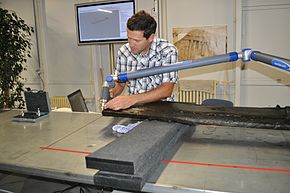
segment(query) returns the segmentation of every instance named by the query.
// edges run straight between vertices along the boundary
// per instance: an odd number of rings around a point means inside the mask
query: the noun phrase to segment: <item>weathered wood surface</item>
[[[187,124],[202,124],[211,125],[232,126],[254,128],[273,129],[286,130],[290,130],[290,107],[257,108],[255,107],[216,107],[202,106],[188,103],[168,102],[156,102],[133,107],[127,109],[118,111],[114,111],[109,109],[105,110],[101,113],[105,116],[126,117],[144,119],[157,120]]]

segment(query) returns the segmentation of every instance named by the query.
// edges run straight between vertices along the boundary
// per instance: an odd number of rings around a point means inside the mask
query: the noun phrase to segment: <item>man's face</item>
[[[128,29],[127,32],[128,40],[131,51],[134,54],[141,54],[139,53],[145,54],[147,53],[153,40],[154,40],[154,34],[150,34],[152,35],[147,39],[143,36],[144,32],[145,31],[132,31]]]

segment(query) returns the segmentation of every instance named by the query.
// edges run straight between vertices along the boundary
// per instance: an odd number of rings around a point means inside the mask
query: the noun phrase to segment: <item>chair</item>
[[[68,99],[67,96],[54,96],[50,98],[51,106],[51,107],[55,109],[62,108],[69,108],[71,107]]]
[[[202,105],[205,106],[223,107],[233,107],[233,103],[231,101],[220,99],[207,99],[203,101],[202,100]]]
[[[227,86],[227,82],[214,80],[200,80],[184,79],[180,79],[174,89],[175,89],[174,92],[176,96],[176,101],[179,102],[193,103],[201,105],[204,100],[209,99],[213,99],[220,98],[227,99],[228,97]]]
[[[67,96],[70,104],[71,106],[72,111],[77,112],[88,112],[88,110],[87,106],[85,102],[85,100],[80,89],[76,90],[76,91],[72,93]]]
[[[175,89],[175,93],[177,94],[177,101],[180,102],[185,102],[190,103],[201,104],[203,100],[211,98],[215,98],[216,89],[215,84],[216,86],[216,81],[214,80],[186,80],[182,79],[184,80],[179,80]]]

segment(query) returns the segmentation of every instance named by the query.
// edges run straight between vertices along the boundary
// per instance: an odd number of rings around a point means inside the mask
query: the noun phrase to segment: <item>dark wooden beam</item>
[[[170,122],[176,122],[186,124],[202,124],[211,125],[232,126],[254,128],[273,129],[286,130],[290,130],[290,118],[289,111],[290,107],[268,107],[264,108],[250,107],[213,107],[197,105],[189,103],[167,102],[159,101],[161,102],[156,102],[132,107],[128,109],[118,111],[114,111],[109,109],[105,110],[101,113],[105,116],[126,117],[143,119],[158,120]]]

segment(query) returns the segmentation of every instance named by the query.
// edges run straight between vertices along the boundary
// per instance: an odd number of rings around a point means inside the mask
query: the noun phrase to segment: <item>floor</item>
[[[37,178],[23,175],[19,175],[8,173],[4,172],[0,173],[0,193],[109,193],[110,191],[103,190],[88,186],[89,185],[83,185],[72,183],[65,182],[61,181],[55,181],[41,178]]]

